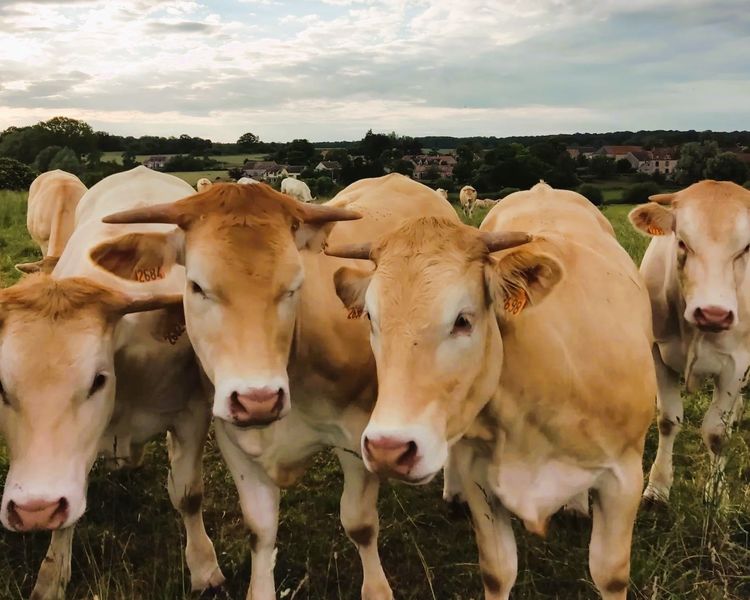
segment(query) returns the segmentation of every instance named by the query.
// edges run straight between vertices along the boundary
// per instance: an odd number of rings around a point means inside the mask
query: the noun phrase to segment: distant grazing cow
[[[281,183],[281,192],[290,196],[302,202],[308,203],[313,201],[314,199],[311,194],[311,190],[305,182],[290,177],[284,178]]]
[[[473,208],[491,208],[499,202],[497,200],[487,199],[476,199],[473,204]]]
[[[236,182],[239,184],[246,185],[259,184],[260,182],[250,177],[242,177]]]
[[[435,191],[438,193],[446,200],[448,200],[448,191],[442,188],[439,188]]]
[[[473,210],[473,205],[477,197],[477,192],[475,188],[469,185],[465,185],[467,186],[462,187],[459,194],[459,198],[460,204],[466,215],[470,215]]]
[[[200,178],[196,183],[196,189],[198,192],[202,192],[206,190],[211,187],[212,183],[209,179],[204,177],[205,178]]]
[[[71,543],[75,523],[85,511],[88,474],[99,451],[116,464],[138,464],[145,442],[166,431],[171,466],[167,486],[173,506],[181,513],[186,529],[186,559],[194,589],[201,590],[221,585],[223,579],[212,544],[205,531],[201,509],[203,490],[201,465],[204,441],[210,424],[210,410],[194,353],[185,332],[180,293],[185,284],[183,267],[164,272],[152,259],[147,236],[141,247],[145,254],[137,265],[124,263],[128,257],[109,250],[111,246],[146,235],[157,235],[169,241],[173,253],[183,235],[178,228],[162,225],[118,226],[101,223],[102,216],[116,210],[182,198],[194,192],[183,180],[142,167],[107,177],[93,187],[81,198],[77,214],[89,217],[78,222],[51,276],[33,275],[0,293],[0,427],[9,448],[10,464],[0,507],[0,522],[14,531],[52,530],[52,541],[33,590],[32,598],[61,598],[70,577]],[[133,281],[114,276],[126,273]]]
[[[648,294],[634,264],[617,242],[611,225],[583,196],[537,184],[531,191],[515,193],[493,208],[478,230],[451,221],[429,217],[409,220],[371,245],[361,242],[351,249],[328,245],[327,254],[373,259],[376,270],[344,267],[335,274],[338,295],[351,315],[368,315],[378,376],[378,398],[362,439],[362,456],[369,470],[417,484],[429,482],[445,464],[451,447],[451,475],[459,477],[472,514],[486,599],[507,599],[516,577],[517,559],[509,512],[518,516],[529,530],[543,535],[553,513],[574,499],[588,515],[588,492],[595,491],[589,561],[593,581],[604,600],[625,600],[628,587],[632,530],[643,486],[642,457],[646,433],[652,418],[656,385],[651,353],[652,336]]]
[[[697,391],[705,378],[712,378],[715,383],[713,398],[702,423],[702,437],[710,453],[712,475],[707,492],[715,485],[720,486],[724,462],[722,449],[734,423],[742,411],[743,399],[742,388],[747,384],[750,371],[750,191],[730,182],[702,181],[676,193],[650,196],[655,203],[642,205],[631,211],[629,218],[637,229],[653,237],[642,261],[641,269],[650,293],[655,340],[654,358],[659,385],[657,400],[658,411],[659,446],[644,496],[649,501],[668,501],[673,478],[672,451],[675,438],[683,423],[683,406],[680,394],[680,377],[684,376],[688,391]]]
[[[61,170],[54,170],[39,175],[32,183],[29,190],[27,214],[27,226],[30,236],[40,246],[43,256],[41,261],[16,265],[19,270],[28,273],[46,269],[47,261],[52,262],[61,255],[64,248],[73,231],[76,208],[80,199],[88,189],[75,175]]]
[[[353,263],[325,256],[320,250],[326,239],[338,244],[377,237],[411,215],[433,215],[458,223],[455,211],[432,190],[397,173],[382,177],[357,181],[324,205],[299,203],[267,186],[215,185],[208,195],[109,216],[106,221],[122,223],[155,222],[178,223],[186,230],[183,246],[177,252],[163,233],[163,259],[154,266],[167,274],[178,259],[188,264],[185,307],[189,336],[215,390],[213,413],[217,440],[237,486],[244,518],[252,533],[252,567],[248,599],[275,598],[273,571],[280,492],[303,474],[314,452],[333,447],[345,474],[340,517],[347,535],[357,545],[363,568],[362,597],[368,600],[392,600],[392,594],[378,557],[377,477],[368,473],[358,455],[359,441],[377,391],[374,360],[368,344],[369,326],[340,309],[332,275],[341,266]],[[113,243],[112,254],[130,258],[133,264],[153,255],[158,235],[143,234]]]

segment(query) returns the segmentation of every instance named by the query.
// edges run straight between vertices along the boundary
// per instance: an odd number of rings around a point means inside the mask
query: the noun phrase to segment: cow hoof
[[[467,503],[463,501],[459,495],[456,495],[448,501],[447,500],[449,517],[454,520],[463,520],[471,516],[470,510]]]
[[[669,505],[668,495],[664,495],[657,492],[652,488],[647,488],[642,497],[640,505],[641,509],[648,511],[659,511],[667,509]]]
[[[224,584],[226,580],[220,568],[216,567],[206,581],[204,578],[199,582],[194,582],[192,586],[193,593],[198,593],[200,598],[206,597],[207,598],[216,597],[221,598],[226,597],[226,593],[224,590]],[[220,595],[214,595],[218,593]]]
[[[200,600],[216,599],[221,600],[232,600],[229,594],[223,585],[220,585],[215,587],[211,587],[199,592],[193,593],[194,597]]]

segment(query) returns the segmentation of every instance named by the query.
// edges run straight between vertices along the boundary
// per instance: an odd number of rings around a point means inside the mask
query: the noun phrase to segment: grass
[[[207,171],[183,172],[171,172],[168,174],[181,178],[189,184],[194,187],[198,180],[199,179],[205,177],[213,182],[218,177],[222,179],[226,179],[229,177],[227,171],[223,170],[209,170]]]
[[[709,398],[707,389],[686,399],[685,426],[675,446],[675,483],[669,509],[640,512],[635,530],[630,598],[637,600],[737,600],[750,598],[750,422],[746,417],[729,445],[727,470],[728,502],[720,509],[702,504],[701,494],[708,471],[708,459],[698,430]],[[143,599],[171,600],[189,597],[189,579],[182,554],[184,533],[179,519],[170,504],[165,487],[167,463],[163,442],[152,443],[144,466],[134,471],[109,472],[97,465],[91,476],[88,511],[77,528],[74,544],[73,575],[67,598],[75,600],[98,596],[100,600]],[[398,600],[479,600],[483,595],[472,531],[467,515],[452,513],[440,498],[441,484],[439,480],[425,487],[383,484],[379,504],[381,519],[380,554]],[[358,557],[338,522],[338,504],[342,480],[338,467],[329,452],[322,452],[299,485],[283,492],[276,569],[278,592],[288,599],[306,575],[309,579],[295,596],[296,600],[346,600],[358,598],[361,574]],[[597,597],[588,576],[587,560],[590,523],[554,517],[547,540],[535,538],[514,522],[518,542],[519,572],[513,595],[514,600],[586,600]],[[206,488],[205,520],[227,579],[229,598],[243,598],[249,578],[249,537],[241,518],[235,490],[217,449],[210,440],[204,461]],[[48,542],[48,534],[20,535],[2,531],[0,535],[0,599],[16,600],[28,596]],[[16,279],[12,264],[38,255],[25,230],[25,194],[0,193],[0,245],[3,286]],[[611,206],[604,209],[625,248],[638,260],[648,240],[631,232],[626,217],[629,206]],[[652,463],[658,434],[652,426],[644,460],[647,467]],[[8,466],[0,448],[0,479]],[[480,222],[486,210],[475,212],[473,222]]]
[[[243,165],[246,159],[257,161],[264,160],[266,154],[260,153],[252,153],[248,154],[226,155],[210,155],[209,157],[222,163],[227,168]],[[110,151],[102,153],[102,161],[113,161],[119,164],[122,164],[122,151]],[[151,157],[153,154],[135,155],[135,160],[141,163]],[[173,154],[164,154],[163,156],[169,157],[174,156]]]

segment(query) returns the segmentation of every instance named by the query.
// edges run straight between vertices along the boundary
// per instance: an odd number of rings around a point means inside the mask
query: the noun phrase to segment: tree
[[[23,190],[28,189],[35,177],[35,173],[26,165],[21,162],[11,158],[4,157],[0,157],[0,189],[17,190]]]
[[[591,203],[597,206],[601,205],[603,202],[603,195],[602,190],[598,187],[592,184],[582,184],[578,189],[578,193],[582,195],[588,199]]]
[[[38,153],[34,161],[34,168],[41,173],[48,171],[50,163],[54,157],[62,148],[59,146],[48,146]]]
[[[237,141],[237,146],[240,151],[244,151],[249,152],[255,149],[255,146],[260,142],[260,138],[256,135],[250,132],[242,134]]]
[[[401,159],[399,159],[392,163],[391,168],[391,172],[395,172],[411,177],[413,176],[414,168],[414,164],[413,162]]]
[[[80,162],[73,149],[66,147],[61,149],[53,156],[48,165],[50,170],[58,169],[78,175],[82,171]]]
[[[704,173],[705,178],[723,181],[731,181],[742,185],[748,178],[748,167],[734,153],[728,152],[724,152],[708,159]]]
[[[651,182],[638,183],[625,190],[623,197],[623,201],[628,204],[640,204],[648,201],[649,196],[660,193],[660,187],[656,182],[650,181]]]
[[[37,126],[46,136],[47,145],[58,145],[63,147],[67,147],[73,150],[78,158],[82,154],[87,153],[95,148],[97,139],[91,126],[84,122],[75,119],[59,116],[61,117],[55,117],[45,122],[40,122]]]
[[[131,150],[126,150],[122,155],[122,163],[125,168],[129,169],[133,168],[139,164],[136,160],[136,154]]]
[[[376,160],[382,155],[384,151],[393,147],[395,141],[385,134],[374,134],[370,128],[359,144],[360,152],[362,155],[371,160]]]
[[[626,158],[622,158],[617,160],[615,165],[616,167],[617,173],[623,174],[632,173],[634,170],[632,164]]]
[[[601,155],[596,155],[589,160],[588,169],[591,175],[598,179],[607,179],[613,177],[616,173],[616,168],[615,161],[609,157]]]
[[[315,181],[315,187],[317,191],[317,196],[330,196],[335,187],[333,182],[330,177],[326,176],[319,176]]]
[[[314,159],[316,153],[315,148],[307,139],[296,139],[289,143],[286,149],[279,152],[278,155],[279,160],[286,160],[291,165],[306,165]]]
[[[703,143],[695,142],[685,143],[680,150],[680,155],[675,172],[675,179],[681,185],[689,185],[699,181],[704,178],[708,160],[719,154],[719,148],[717,142],[712,141]]]

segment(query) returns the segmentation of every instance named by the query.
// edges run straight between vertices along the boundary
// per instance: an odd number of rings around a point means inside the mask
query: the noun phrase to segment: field
[[[266,155],[249,153],[250,154],[226,155],[212,155],[208,157],[223,163],[227,168],[235,166],[242,166],[246,159],[253,160],[263,160]],[[122,164],[122,151],[110,151],[102,153],[102,161],[113,161],[119,164]],[[135,160],[141,163],[151,157],[151,154],[135,155]],[[162,156],[170,157],[174,155],[167,154]]]
[[[685,426],[675,446],[675,484],[670,508],[639,513],[634,539],[630,597],[639,600],[746,600],[750,595],[750,420],[746,417],[729,445],[726,478],[729,499],[721,506],[703,504],[702,490],[708,471],[706,453],[698,429],[708,400],[708,389],[686,399]],[[165,487],[167,464],[162,440],[150,447],[145,465],[137,470],[111,473],[97,465],[91,477],[88,511],[77,528],[74,544],[73,577],[67,597],[76,600],[96,596],[101,600],[138,599],[172,600],[189,597],[189,579],[182,555],[184,536],[180,520],[170,504]],[[381,532],[379,553],[398,600],[478,600],[483,597],[475,546],[467,515],[450,511],[440,498],[441,481],[423,487],[383,484],[380,497]],[[301,484],[283,493],[275,575],[279,597],[300,600],[358,599],[361,574],[358,557],[338,521],[338,503],[342,480],[336,463],[328,453],[321,453]],[[556,516],[544,541],[527,533],[515,522],[519,559],[519,572],[513,599],[586,600],[597,597],[586,568],[590,523]],[[244,598],[250,570],[248,533],[241,520],[236,493],[216,447],[210,441],[205,459],[206,483],[205,520],[226,576],[228,598]],[[49,538],[47,534],[20,535],[2,531],[0,535],[0,599],[14,600],[28,596]],[[0,283],[4,286],[18,278],[11,265],[35,257],[35,250],[25,231],[25,195],[0,192]],[[622,244],[639,261],[647,240],[631,231],[626,221],[628,206],[604,207]],[[651,427],[644,461],[647,468],[654,459],[657,431]],[[8,464],[0,447],[0,480]]]

